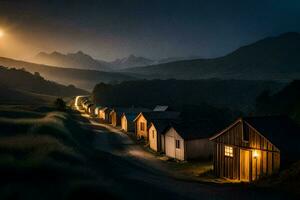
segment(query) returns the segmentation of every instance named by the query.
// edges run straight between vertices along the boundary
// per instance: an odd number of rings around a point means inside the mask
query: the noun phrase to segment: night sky
[[[65,53],[81,50],[99,59],[110,60],[132,54],[153,58],[161,58],[177,56],[190,56],[213,57],[222,56],[243,45],[248,44],[268,36],[275,36],[284,32],[293,31],[300,31],[300,0],[294,0],[231,0],[204,0],[130,0],[84,1],[68,0],[43,1],[21,0],[17,1],[11,0],[0,0],[0,27],[5,33],[5,37],[0,39],[0,56],[6,56],[16,58],[29,59],[40,51],[50,52],[55,50]]]

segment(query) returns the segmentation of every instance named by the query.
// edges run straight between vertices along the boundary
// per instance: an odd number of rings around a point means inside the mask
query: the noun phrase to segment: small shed
[[[116,107],[118,108],[113,108],[110,113],[111,124],[116,127],[117,126],[121,126],[122,128],[122,118],[123,120],[123,127],[126,128],[125,125],[126,125],[125,122],[127,122],[127,128],[128,126],[128,122],[126,116],[128,116],[129,118],[129,122],[131,122],[133,123],[134,118],[141,112],[145,112],[150,111],[149,109],[145,108],[138,108],[132,107],[128,108],[122,107]],[[133,115],[134,116],[133,120],[131,117],[130,119],[129,115]]]
[[[134,120],[137,116],[140,113],[136,113],[133,112],[129,113],[123,113],[121,116],[121,129],[126,132],[133,132],[135,129],[135,125]]]
[[[106,122],[110,122],[110,118],[109,116],[111,109],[107,107],[105,107],[99,110],[99,114],[98,115],[100,120],[102,120]]]
[[[153,120],[174,120],[179,119],[180,115],[180,113],[179,112],[163,111],[154,111],[150,112],[142,112],[134,119],[135,125],[135,129],[136,137],[138,138],[142,138],[148,141],[148,129],[150,125]]]
[[[117,125],[117,113],[115,109],[112,109],[109,114],[110,122],[112,126],[116,127]]]
[[[215,131],[213,125],[208,121],[204,120],[198,122],[197,126],[193,126],[192,124],[177,123],[173,123],[167,130],[164,134],[165,142],[165,152],[166,156],[180,160],[204,159],[206,160],[212,158],[212,143],[209,139]]]
[[[102,107],[100,106],[96,106],[94,110],[94,114],[95,116],[99,116],[99,112]]]
[[[258,179],[261,177],[273,174],[279,170],[282,163],[294,160],[299,159],[300,150],[298,142],[300,138],[300,129],[298,125],[289,118],[284,116],[267,116],[263,117],[247,117],[239,119],[222,131],[209,139],[214,143],[213,157],[214,163],[214,171],[217,176],[224,177],[230,179],[238,180],[246,182],[250,182]]]
[[[153,151],[160,152],[164,152],[165,150],[165,140],[164,133],[169,126],[170,126],[171,120],[152,120],[148,130],[149,140],[149,146]]]
[[[142,112],[150,112],[151,110],[147,108],[138,107],[136,108],[133,107],[126,110],[122,110],[122,112],[120,118],[120,122],[122,130],[126,132],[134,132],[135,130],[135,126],[134,119]]]

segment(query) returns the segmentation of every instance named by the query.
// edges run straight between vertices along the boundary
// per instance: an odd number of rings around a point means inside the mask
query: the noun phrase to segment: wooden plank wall
[[[271,143],[268,140],[258,133],[251,127],[247,123],[239,122],[233,127],[218,137],[214,139],[215,144],[214,145],[213,158],[214,156],[214,171],[217,176],[224,177],[232,179],[240,179],[240,149],[249,149],[250,151],[250,166],[250,180],[254,180],[261,175],[270,174],[274,172],[279,170],[280,164],[280,151]],[[227,157],[224,152],[225,146],[226,145],[233,147],[233,157]],[[249,141],[247,142],[243,140],[243,131],[247,131],[249,134]],[[259,156],[257,162],[252,156],[252,151],[255,150],[258,152]]]

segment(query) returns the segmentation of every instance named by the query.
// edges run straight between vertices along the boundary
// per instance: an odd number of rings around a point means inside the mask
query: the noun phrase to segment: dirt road
[[[164,165],[163,161],[159,160],[152,154],[144,150],[141,146],[137,144],[126,134],[117,129],[105,124],[101,124],[90,118],[84,114],[82,116],[87,118],[93,131],[96,135],[94,142],[94,148],[114,155],[124,159],[134,166],[132,168],[127,166],[127,172],[125,176],[134,181],[135,180],[141,182],[147,183],[147,185],[153,185],[153,188],[147,188],[151,191],[143,198],[148,199],[161,199],[164,195],[160,192],[165,190],[168,194],[172,194],[169,199],[212,199],[216,200],[221,199],[282,199],[286,199],[287,195],[280,193],[275,193],[272,191],[253,189],[239,185],[228,185],[204,183],[186,180],[180,178],[180,175],[176,176],[168,170],[170,169]]]

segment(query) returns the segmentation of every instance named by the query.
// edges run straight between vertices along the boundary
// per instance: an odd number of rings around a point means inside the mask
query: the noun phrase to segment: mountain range
[[[274,80],[287,81],[300,78],[300,33],[290,32],[274,37],[269,37],[248,45],[244,46],[225,56],[217,58],[207,59],[199,59],[181,60],[185,58],[171,58],[158,61],[132,55],[127,58],[116,60],[110,63],[103,61],[97,61],[90,56],[82,52],[64,55],[57,52],[51,54],[50,57],[68,58],[66,59],[60,59],[69,64],[64,65],[73,68],[66,68],[55,66],[39,64],[21,61],[8,58],[0,57],[0,65],[8,67],[24,68],[31,73],[38,72],[47,79],[66,85],[73,84],[81,88],[91,91],[97,83],[103,82],[106,83],[118,83],[124,81],[142,79],[175,79],[188,80],[216,78],[221,79],[263,80]],[[102,66],[104,70],[87,69],[89,65],[84,65],[83,63],[95,63]],[[53,61],[53,64],[63,66],[62,64]],[[47,55],[40,52],[39,57]],[[125,67],[137,65],[140,67],[133,67],[127,68]],[[155,64],[158,62],[165,62],[160,64]],[[75,67],[70,63],[75,63]],[[118,66],[113,69],[112,66]]]
[[[33,61],[37,63],[47,64],[48,65],[61,67],[72,68],[87,69],[91,69],[103,71],[109,71],[110,69],[110,64],[107,62],[99,60],[97,60],[86,54],[81,51],[76,52],[78,53],[73,53],[63,54],[56,51],[53,52],[48,54],[44,52],[39,53],[34,57]]]
[[[127,68],[134,67],[139,67],[152,65],[175,61],[196,58],[194,57],[173,57],[160,59],[154,60],[156,59],[151,59],[140,56],[136,56],[132,54],[127,57],[119,58],[109,62],[107,61],[96,59],[89,55],[81,51],[75,53],[71,53],[65,54],[55,51],[51,53],[39,52],[32,60],[33,62],[43,64],[54,66],[69,68],[90,69],[102,71],[116,71]]]
[[[264,79],[275,80],[287,80],[300,78],[300,33],[290,32],[274,37],[269,37],[258,41],[250,45],[244,46],[225,56],[212,59],[202,59],[186,60],[166,63],[162,64],[124,69],[122,72],[126,72],[142,78],[153,79],[153,78],[164,79],[168,79],[172,78],[177,79],[206,79],[210,78],[231,79],[264,80]]]
[[[12,59],[10,58],[0,57],[0,66],[13,67],[19,69],[23,68],[29,72],[33,73],[38,72],[46,79],[54,81],[58,83],[68,85],[72,84],[77,87],[91,91],[96,84],[100,82],[109,83],[114,83],[123,81],[128,80],[135,80],[136,78],[125,73],[113,72],[109,72],[94,70],[67,68],[39,64]]]

